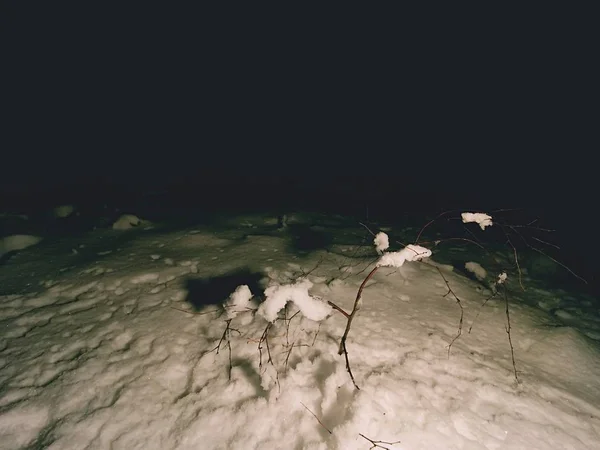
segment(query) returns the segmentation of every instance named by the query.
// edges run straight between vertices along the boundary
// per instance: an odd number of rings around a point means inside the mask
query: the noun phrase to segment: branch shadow
[[[289,247],[292,252],[303,254],[322,249],[329,249],[333,243],[333,236],[331,232],[316,230],[312,227],[302,224],[290,224],[288,227],[288,233],[290,237]]]
[[[241,285],[247,285],[254,296],[262,293],[262,288],[259,281],[265,276],[257,272],[252,272],[248,269],[241,269],[217,277],[201,278],[191,278],[186,280],[185,287],[187,291],[186,301],[192,305],[196,311],[208,306],[222,304],[235,289]]]

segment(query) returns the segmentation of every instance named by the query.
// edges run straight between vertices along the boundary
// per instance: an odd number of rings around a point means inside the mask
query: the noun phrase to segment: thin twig
[[[473,320],[468,332],[470,334],[474,324],[477,319],[482,311],[483,307],[487,304],[487,302],[497,295],[497,291],[492,294],[492,295],[485,299],[485,300],[480,307],[480,309]]]
[[[320,321],[318,325],[317,332],[315,334],[313,341],[311,345],[311,347],[313,347],[315,343],[320,330],[321,324],[321,322]]]
[[[369,441],[372,445],[369,449],[370,450],[377,448],[380,448],[386,450],[392,450],[387,447],[385,447],[379,444],[393,445],[401,443],[401,441],[400,440],[392,442],[383,441],[377,440],[373,440],[367,437],[361,433],[359,433],[360,436]]]
[[[300,402],[303,407],[310,413],[311,413],[322,427],[330,434],[332,434],[332,431],[327,428],[322,422],[304,403]]]
[[[588,284],[587,280],[577,274],[564,264],[549,255],[543,251],[535,247],[528,243],[524,236],[516,230],[514,225],[507,226],[512,229],[522,240],[525,245],[532,250],[537,252],[541,254],[555,263],[562,267],[570,273],[575,277],[587,284]],[[559,247],[555,245],[541,240],[534,237],[531,237],[545,244],[559,248]]]
[[[448,281],[439,268],[439,267],[435,266],[446,285],[449,291],[443,296],[445,297],[449,294],[453,295],[461,311],[457,335],[453,338],[448,346],[448,359],[450,356],[451,347],[454,343],[462,334],[462,330],[464,315],[464,310],[461,301],[452,289]]]
[[[533,227],[528,224],[526,225],[511,225],[511,227],[516,228],[526,228],[540,231],[549,232],[554,232],[557,230],[538,227]]]
[[[441,213],[436,217],[423,226],[419,232],[415,240],[416,245],[419,241],[420,237],[426,228],[428,227],[436,221],[443,216],[452,212],[454,212],[457,210],[450,210]]]
[[[354,317],[356,313],[360,310],[361,304],[361,298],[363,290],[366,284],[379,268],[381,266],[375,266],[363,281],[360,286],[351,312],[347,318],[347,322],[345,330],[340,342],[338,352],[340,355],[343,353],[345,357],[347,370],[356,389],[361,390],[356,383],[350,367],[349,359],[347,350],[346,345],[346,340]]]
[[[272,326],[272,322],[269,322],[266,327],[262,334],[258,344],[259,356],[259,368],[262,368],[262,346],[263,342],[267,341],[268,362],[272,362],[272,361],[268,345],[268,332]]]
[[[519,383],[518,374],[515,361],[514,350],[511,337],[511,327],[509,310],[509,306],[507,292],[506,287],[504,287],[505,309],[507,319],[506,334],[507,332],[511,353],[512,363],[516,382]]]
[[[226,327],[216,347],[209,351],[211,352],[216,350],[216,354],[219,354],[222,342],[226,340],[226,345],[228,349],[229,365],[228,377],[231,381],[232,363],[232,353],[230,335],[231,331],[235,331],[241,335],[241,333],[239,330],[231,328],[230,326],[232,319],[228,319],[226,322]]]
[[[375,237],[377,235],[371,230],[370,230],[368,226],[361,222],[358,223],[365,228],[371,235]]]
[[[516,247],[513,244],[508,234],[504,229],[504,227],[501,228],[504,232],[507,239],[507,241],[512,248],[513,250],[514,257],[518,272],[519,283],[521,287],[521,288],[524,292],[525,289],[522,282],[522,272],[521,270]]]
[[[540,239],[534,236],[531,237],[531,238],[543,244],[554,247],[555,248],[560,250],[560,247],[557,245]]]
[[[283,319],[287,322],[286,327],[286,344],[289,345],[289,329],[291,322],[294,317],[300,313],[300,310],[297,311],[297,312],[292,315],[289,319]],[[287,314],[287,304],[285,310],[286,316]]]
[[[485,250],[485,247],[481,244],[473,240],[466,238],[457,237],[453,237],[453,238],[440,239],[438,240],[421,242],[420,246],[421,245],[425,245],[433,243],[433,244],[437,246],[441,243],[454,240],[462,240],[473,244]]]
[[[554,262],[564,268],[570,273],[577,278],[587,284],[588,284],[587,280],[586,280],[582,277],[578,275],[574,272],[568,267],[562,263],[551,257],[545,253],[538,249],[534,247],[531,247],[533,250],[547,257]]]
[[[221,312],[223,311],[219,309],[211,310],[213,311],[199,312],[186,310],[172,306],[170,306],[168,307],[182,312],[183,312],[194,315],[204,315],[213,313],[217,312]]]
[[[316,270],[324,260],[324,256],[321,256],[319,260],[315,266],[308,272],[305,273],[302,269],[302,277],[306,277]]]
[[[342,309],[342,308],[338,306],[334,303],[330,301],[328,301],[326,302],[336,310],[343,314],[346,318],[349,318],[349,314]]]

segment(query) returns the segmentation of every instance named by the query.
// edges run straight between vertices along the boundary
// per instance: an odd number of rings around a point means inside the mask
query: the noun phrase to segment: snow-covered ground
[[[354,386],[338,349],[347,319],[335,310],[321,322],[309,320],[290,302],[271,326],[257,310],[267,286],[292,284],[308,278],[311,298],[333,303],[350,312],[359,287],[379,257],[371,234],[361,225],[344,217],[302,214],[289,215],[287,229],[277,229],[277,217],[259,214],[228,217],[184,229],[143,222],[130,230],[111,229],[110,224],[86,233],[46,239],[13,255],[0,268],[0,449],[296,449],[370,449],[376,444],[388,449],[600,449],[600,326],[597,299],[550,288],[524,275],[525,292],[511,271],[508,280],[512,340],[520,384],[516,383],[507,336],[504,296],[496,296],[481,307],[490,292],[484,282],[486,266],[474,256],[466,255],[461,241],[446,245],[443,252],[462,254],[477,278],[444,264],[441,249],[426,260],[378,270],[362,292],[363,303],[346,340],[350,364],[359,389]],[[247,308],[232,314],[222,308],[239,285],[247,285],[253,295]],[[460,307],[448,290],[447,281],[465,309],[462,335],[447,349],[459,330]],[[394,240],[403,230],[388,229],[391,250],[400,250]],[[496,255],[510,263],[510,249]]]

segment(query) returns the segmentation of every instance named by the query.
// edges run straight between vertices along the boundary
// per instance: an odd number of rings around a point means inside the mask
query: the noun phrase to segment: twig
[[[170,308],[183,312],[190,314],[197,315],[204,315],[213,313],[218,312],[223,312],[219,309],[217,309],[210,311],[202,312],[190,311],[179,308],[173,306],[169,306],[169,308]]]
[[[232,363],[232,352],[230,339],[230,335],[231,331],[235,331],[241,334],[239,330],[231,328],[230,326],[232,319],[228,319],[226,322],[226,327],[216,347],[209,351],[211,352],[216,350],[216,354],[219,354],[220,348],[224,340],[226,340],[226,345],[228,349],[229,366],[228,377],[231,381]]]
[[[367,268],[372,264],[379,260],[380,259],[379,255],[372,260],[360,271],[355,274],[355,275],[359,275],[366,271]],[[346,278],[342,278],[343,280],[347,278],[349,277],[346,277]]]
[[[529,247],[531,248],[535,251],[547,257],[554,262],[564,268],[570,273],[577,278],[587,284],[588,284],[587,280],[573,272],[571,269],[562,263],[551,257],[545,253],[538,249],[534,247]]]
[[[514,350],[511,337],[511,327],[509,310],[509,306],[507,292],[506,287],[502,287],[504,288],[505,308],[507,320],[506,332],[507,334],[511,352],[512,363],[516,382],[519,383],[518,374],[515,361]]]
[[[314,346],[315,343],[320,330],[321,324],[321,322],[320,321],[318,325],[317,332],[315,334],[313,341],[311,345],[311,347]]]
[[[304,403],[300,402],[303,407],[310,413],[311,413],[322,427],[330,434],[332,434],[332,431],[327,428],[322,422]]]
[[[286,327],[286,344],[289,345],[289,329],[291,322],[294,317],[300,313],[300,310],[297,311],[297,312],[292,315],[289,319],[283,319],[287,322]],[[287,304],[285,310],[287,316]]]
[[[530,224],[526,224],[528,225],[511,225],[511,227],[516,228],[526,228],[540,231],[549,232],[554,232],[557,230],[530,226]],[[533,221],[535,222],[537,219]]]
[[[560,250],[560,247],[557,245],[540,239],[534,236],[531,237],[531,238],[543,244],[554,247],[555,248]]]
[[[361,222],[358,223],[365,228],[371,235],[375,237],[376,235],[368,226]]]
[[[438,239],[440,240],[428,241],[422,242],[421,245],[425,245],[433,243],[433,244],[437,246],[441,243],[454,240],[462,240],[473,244],[485,250],[485,247],[481,244],[471,239],[458,237],[452,237],[454,238]]]
[[[292,343],[292,344],[290,347],[288,352],[287,353],[284,364],[284,370],[287,371],[288,362],[295,343]]]
[[[587,280],[577,274],[564,264],[547,254],[541,250],[529,244],[526,240],[524,236],[523,236],[514,229],[515,226],[509,226],[523,241],[526,246],[531,249],[543,255],[555,263],[559,265],[565,269],[574,276],[585,283],[588,284]],[[555,245],[541,240],[534,237],[533,238],[545,244],[553,246],[559,249],[559,247]]]
[[[356,313],[360,310],[361,304],[361,300],[362,292],[366,284],[379,268],[381,266],[375,266],[363,281],[360,286],[355,300],[353,308],[351,312],[347,318],[347,322],[345,330],[340,342],[338,353],[340,355],[343,353],[345,357],[346,365],[347,370],[356,389],[361,390],[356,383],[350,367],[349,359],[346,344],[347,337],[354,317]]]
[[[401,443],[401,441],[400,440],[392,442],[383,441],[377,440],[373,440],[367,437],[361,433],[359,433],[360,436],[369,441],[372,445],[369,449],[370,450],[377,448],[381,448],[385,450],[391,450],[387,447],[385,447],[379,444],[393,445]]]
[[[342,309],[342,308],[338,306],[334,303],[330,301],[326,302],[336,310],[343,314],[347,319],[349,318],[349,314]]]
[[[268,333],[273,323],[269,322],[266,327],[259,341],[258,347],[259,353],[259,369],[263,368],[262,367],[262,343],[265,342],[267,351],[268,358],[267,363],[270,363],[273,367],[275,371],[276,375],[275,381],[278,387],[279,392],[281,388],[279,378],[279,372],[273,361],[270,350],[269,342],[268,337]]]
[[[445,215],[455,211],[456,210],[451,210],[440,213],[437,217],[436,217],[423,226],[419,232],[415,240],[416,245],[419,241],[420,237],[426,228],[428,227],[440,218]]]
[[[487,303],[490,300],[497,295],[497,291],[496,291],[484,301],[480,307],[480,309],[473,320],[468,332],[470,334],[472,329],[475,322],[479,316],[483,308]]]
[[[515,261],[517,267],[518,273],[519,283],[520,285],[522,290],[524,291],[525,289],[522,282],[522,272],[521,270],[516,247],[513,244],[508,234],[504,229],[504,227],[501,228],[504,232],[507,239],[507,241],[512,248],[513,250]]]
[[[450,286],[448,281],[439,268],[439,267],[435,266],[446,285],[449,291],[443,296],[445,297],[449,294],[453,295],[461,311],[457,335],[453,338],[448,346],[448,359],[450,356],[451,347],[454,343],[462,334],[462,330],[464,315],[464,310],[461,301],[455,293]]]
[[[316,270],[320,265],[323,262],[324,258],[322,255],[319,260],[315,266],[308,272],[305,273],[302,269],[301,271],[302,277],[306,277]]]
[[[268,362],[272,362],[270,351],[268,343],[268,333],[272,325],[272,322],[269,322],[266,327],[262,334],[258,344],[259,356],[259,368],[262,368],[262,346],[263,342],[266,342],[268,358]]]

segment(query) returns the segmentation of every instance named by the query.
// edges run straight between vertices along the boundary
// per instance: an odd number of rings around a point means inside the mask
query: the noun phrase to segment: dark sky
[[[322,20],[309,30],[284,21],[265,27],[244,18],[244,11],[223,12],[164,9],[39,5],[2,4],[3,119],[1,180],[3,192],[99,189],[107,184],[134,189],[159,188],[175,184],[205,187],[214,181],[222,192],[262,185],[308,187],[311,192],[332,192],[344,184],[368,197],[388,191],[390,200],[428,194],[442,201],[482,201],[564,208],[589,204],[595,185],[593,154],[597,149],[591,86],[594,79],[583,28],[575,33],[559,28],[527,33],[522,38],[483,40],[463,32],[415,35],[382,26],[371,37],[360,27]]]

